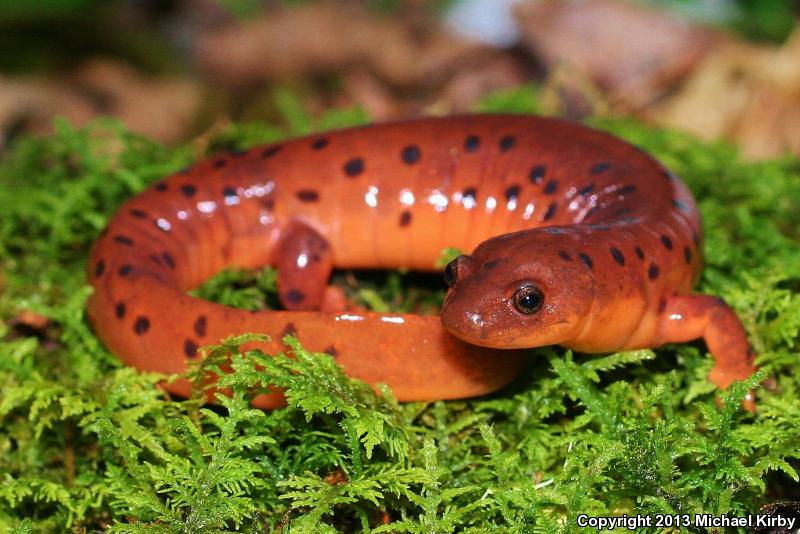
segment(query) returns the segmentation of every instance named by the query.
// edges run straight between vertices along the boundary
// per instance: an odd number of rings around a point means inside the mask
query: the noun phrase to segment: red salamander
[[[126,363],[145,371],[181,372],[200,347],[234,334],[253,332],[270,334],[272,342],[256,346],[268,353],[283,352],[282,335],[293,332],[308,350],[332,353],[348,374],[372,383],[388,383],[400,400],[434,400],[478,395],[501,387],[518,375],[525,358],[520,349],[555,344],[589,353],[648,347],[703,338],[716,362],[709,378],[722,389],[754,372],[752,351],[737,315],[719,298],[691,293],[702,267],[701,225],[695,202],[684,184],[650,156],[613,136],[565,120],[513,115],[480,115],[444,118],[427,118],[334,131],[215,157],[158,182],[124,204],[95,244],[88,269],[95,290],[87,311],[97,335]],[[431,271],[445,246],[473,252],[455,259],[444,270],[449,289],[440,317],[349,311],[328,281],[332,268],[406,268]],[[268,264],[276,266],[283,311],[246,312],[194,298],[185,293],[225,267],[254,268]],[[259,397],[257,406],[280,406],[281,394]],[[189,384],[177,381],[169,390],[185,396]]]

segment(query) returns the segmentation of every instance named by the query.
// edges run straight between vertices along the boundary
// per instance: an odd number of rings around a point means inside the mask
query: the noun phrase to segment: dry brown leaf
[[[82,124],[94,116],[93,107],[80,93],[51,80],[40,78],[8,78],[0,77],[0,151],[4,148],[10,135],[18,129],[37,134],[46,134],[52,132],[52,120],[54,116],[63,117],[75,124]]]
[[[347,106],[356,105],[363,107],[374,121],[386,121],[402,115],[403,109],[402,104],[382,82],[372,73],[364,69],[353,69],[343,74],[343,87],[347,100],[338,104]]]
[[[691,71],[713,45],[716,35],[703,27],[688,23],[667,13],[615,0],[528,0],[518,5],[515,11],[525,45],[549,67],[561,64],[567,64],[577,69],[606,91],[611,101],[623,109],[634,109],[652,102],[677,81]]]
[[[95,104],[96,112],[100,114],[108,114],[119,118],[126,126],[134,131],[160,141],[169,143],[176,142],[183,138],[196,115],[200,106],[202,95],[201,89],[196,83],[177,78],[157,78],[148,76],[125,64],[114,60],[98,58],[86,62],[80,66],[74,76],[73,81]]]
[[[232,24],[209,33],[199,40],[196,51],[199,62],[217,83],[238,87],[268,80],[295,79],[311,75],[338,72],[353,66],[368,70],[390,85],[408,87],[423,83],[434,84],[446,78],[460,60],[491,51],[488,47],[462,39],[439,29],[420,29],[403,20],[380,17],[363,8],[336,2],[324,2],[290,8],[276,8],[260,19]]]
[[[454,72],[452,77],[436,92],[436,100],[432,107],[442,113],[465,113],[470,111],[481,98],[490,93],[518,86],[530,80],[532,68],[513,55],[497,53],[493,58],[465,66]]]
[[[184,137],[200,106],[202,96],[198,84],[178,79],[158,79],[147,76],[124,64],[113,60],[95,59],[82,64],[73,75],[65,78],[0,78],[0,150],[4,147],[8,135],[16,130],[42,135],[52,132],[53,117],[62,117],[78,127],[96,117],[106,115],[115,116],[134,131],[163,142],[175,142]]]
[[[740,145],[745,156],[754,159],[776,156],[789,151],[800,155],[800,29],[798,29],[782,48],[731,41],[724,44],[701,64],[697,71],[675,95],[647,111],[646,117],[663,124],[684,129],[706,139],[728,138]]]
[[[593,81],[565,63],[554,68],[549,72],[540,89],[540,102],[543,113],[549,115],[559,115],[575,120],[580,120],[593,115],[601,116],[609,114],[609,105],[604,94]]]

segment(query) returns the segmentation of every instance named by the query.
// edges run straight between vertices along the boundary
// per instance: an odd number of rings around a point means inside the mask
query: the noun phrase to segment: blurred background
[[[3,0],[0,4],[0,153],[22,133],[49,133],[57,115],[79,126],[98,116],[115,116],[133,130],[166,143],[178,143],[220,131],[232,122],[281,121],[280,106],[296,105],[315,117],[332,108],[360,109],[375,122],[419,114],[449,114],[476,111],[477,102],[489,94],[498,99],[513,98],[520,87],[537,96],[519,109],[580,119],[590,115],[629,114],[654,124],[688,130],[705,139],[728,138],[752,160],[800,151],[800,4],[790,0],[303,0]]]

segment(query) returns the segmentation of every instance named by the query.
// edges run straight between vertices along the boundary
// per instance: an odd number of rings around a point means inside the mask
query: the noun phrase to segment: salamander
[[[719,297],[691,293],[703,265],[701,221],[694,199],[682,181],[645,152],[606,133],[560,119],[515,115],[477,115],[441,118],[424,118],[339,130],[219,155],[157,182],[123,204],[94,245],[87,272],[94,291],[87,306],[90,323],[109,349],[125,362],[142,370],[170,373],[185,371],[187,361],[198,357],[198,348],[234,334],[257,332],[271,335],[269,343],[251,344],[269,353],[284,351],[282,336],[292,332],[308,350],[330,353],[349,375],[374,383],[387,383],[400,401],[460,398],[491,392],[517,377],[525,361],[525,349],[555,344],[590,354],[648,347],[703,338],[716,361],[709,379],[722,389],[754,372],[753,353],[738,317]],[[431,271],[446,246],[473,252],[455,258],[444,270],[449,289],[439,317],[354,311],[328,282],[332,269],[397,268]],[[254,268],[269,264],[277,267],[279,294],[284,310],[248,312],[201,300],[185,293],[224,268]],[[279,392],[257,398],[258,407],[275,407],[283,402]],[[176,394],[188,394],[189,384],[181,380],[166,387]]]

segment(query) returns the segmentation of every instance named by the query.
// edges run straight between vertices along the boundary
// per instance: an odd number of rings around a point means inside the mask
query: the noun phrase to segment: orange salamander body
[[[701,225],[694,201],[686,186],[648,154],[607,134],[564,120],[512,115],[479,115],[444,118],[427,118],[334,131],[216,157],[156,183],[123,205],[96,243],[88,267],[94,290],[87,311],[99,338],[126,363],[145,371],[181,372],[200,347],[237,333],[269,333],[271,342],[254,345],[268,353],[283,352],[282,334],[293,333],[308,350],[331,353],[349,375],[374,383],[388,383],[400,400],[428,400],[465,397],[489,392],[511,381],[524,365],[524,348],[555,344],[586,352],[608,352],[704,338],[716,362],[709,379],[722,388],[753,373],[753,354],[737,316],[720,298],[690,293],[702,267]],[[431,271],[445,246],[473,252],[455,259],[444,271],[450,288],[440,317],[347,311],[327,283],[333,268],[406,268]],[[285,310],[248,312],[190,297],[186,292],[225,267],[254,268],[268,264],[278,267],[278,289]],[[283,398],[278,393],[258,398],[259,407],[279,406]],[[188,394],[188,383],[179,381],[167,387],[174,393]]]

